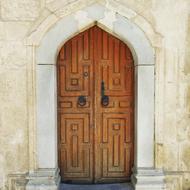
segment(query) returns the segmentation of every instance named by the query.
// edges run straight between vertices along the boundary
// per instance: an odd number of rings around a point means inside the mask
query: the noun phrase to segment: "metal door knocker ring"
[[[105,96],[105,85],[103,80],[101,83],[101,102],[102,106],[108,106],[109,104],[109,98],[106,94]]]
[[[78,99],[78,105],[83,106],[87,105],[86,104],[86,97],[84,96],[79,96]]]
[[[101,104],[104,106],[108,106],[109,104],[109,97],[105,95],[103,96],[102,96],[101,100]]]

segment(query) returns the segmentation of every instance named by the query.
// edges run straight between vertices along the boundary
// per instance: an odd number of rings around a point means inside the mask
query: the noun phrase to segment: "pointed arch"
[[[134,12],[127,9],[124,15],[121,11],[116,11],[113,3],[108,6],[103,3],[95,3],[77,8],[77,4],[71,4],[66,7],[59,6],[58,0],[57,5],[54,7],[55,11],[48,14],[40,21],[32,31],[26,40],[26,44],[31,55],[29,59],[32,62],[28,69],[28,93],[30,97],[29,101],[35,103],[28,109],[30,123],[29,126],[31,133],[29,137],[30,147],[29,146],[31,168],[30,168],[29,181],[27,185],[27,190],[38,189],[45,184],[50,189],[58,189],[59,177],[57,163],[57,123],[56,78],[56,74],[55,70],[57,55],[61,46],[69,39],[80,32],[89,27],[96,24],[120,39],[128,45],[133,53],[135,61],[135,86],[136,90],[135,99],[135,164],[134,173],[132,179],[137,190],[143,184],[144,180],[156,182],[157,187],[151,186],[151,190],[163,188],[163,176],[162,171],[155,170],[154,161],[154,84],[154,76],[155,52],[153,47],[158,45],[160,38],[146,21],[140,17],[143,24],[144,30],[137,25],[137,23],[140,25],[139,19],[135,19],[138,15]],[[39,182],[39,176],[41,176],[43,181]],[[48,150],[43,148],[48,146]]]

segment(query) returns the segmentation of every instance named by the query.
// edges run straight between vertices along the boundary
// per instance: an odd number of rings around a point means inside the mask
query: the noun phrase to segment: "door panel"
[[[95,28],[96,37],[95,51],[96,63],[97,67],[95,72],[99,74],[96,78],[96,83],[95,100],[96,98],[95,113],[96,128],[95,131],[96,137],[95,149],[96,147],[95,156],[95,161],[97,165],[95,175],[95,181],[100,183],[111,182],[118,182],[125,181],[130,178],[133,158],[133,75],[134,69],[132,55],[128,47],[121,41],[99,28]],[[109,96],[110,103],[105,107],[101,105],[101,82],[104,81],[105,95]]]
[[[59,137],[59,165],[61,172],[62,181],[89,183],[93,182],[97,183],[116,182],[125,181],[130,178],[131,173],[131,169],[133,165],[133,126],[134,110],[133,106],[134,102],[133,89],[134,79],[133,81],[134,69],[132,54],[126,44],[96,26],[94,26],[71,39],[64,45],[60,51],[58,58],[57,72],[58,78],[58,119],[59,129],[58,133]],[[102,89],[102,81],[104,84],[104,94],[109,97],[109,103],[106,107],[101,104],[101,99],[103,94]],[[82,106],[78,104],[78,100],[79,96],[86,96],[86,104]]]
[[[63,167],[64,175],[66,178],[75,177],[83,177],[85,178],[90,176],[90,172],[89,174],[90,169],[89,164],[85,164],[90,162],[90,146],[88,145],[90,142],[89,124],[90,120],[89,114],[61,114],[61,120],[60,118],[61,124],[61,142],[63,143],[61,147],[63,150],[61,153],[61,164]],[[87,145],[84,144],[87,143]],[[66,164],[65,162],[66,159]]]
[[[93,55],[92,42],[93,38],[92,29],[80,34],[70,40],[61,48],[58,59],[57,71],[58,85],[58,119],[59,129],[58,133],[59,139],[59,166],[61,171],[61,175],[62,181],[67,182],[71,182],[91,183],[93,180],[93,131],[91,126],[93,125],[93,99],[94,95],[93,84]],[[86,96],[86,104],[82,106],[78,103],[79,96]]]

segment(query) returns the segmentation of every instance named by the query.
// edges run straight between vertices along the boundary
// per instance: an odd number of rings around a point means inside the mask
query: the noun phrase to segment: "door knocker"
[[[102,106],[108,106],[109,104],[109,98],[106,94],[105,96],[105,90],[104,81],[102,81],[101,84],[101,102]]]
[[[79,96],[78,99],[78,105],[83,106],[87,105],[86,104],[86,97],[84,96]]]

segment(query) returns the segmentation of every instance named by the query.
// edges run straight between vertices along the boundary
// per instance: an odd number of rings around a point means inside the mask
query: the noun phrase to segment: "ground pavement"
[[[120,183],[118,184],[103,184],[87,185],[82,185],[66,184],[61,184],[60,190],[133,190],[132,186],[130,184],[124,183]]]

